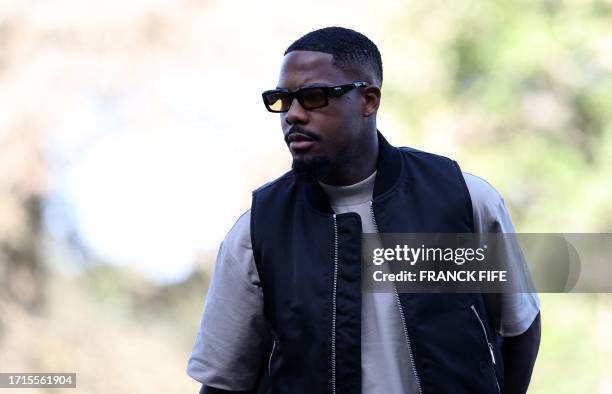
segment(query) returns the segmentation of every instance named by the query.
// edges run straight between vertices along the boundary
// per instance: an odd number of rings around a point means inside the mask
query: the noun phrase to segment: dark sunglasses
[[[366,87],[368,84],[362,81],[353,82],[353,83],[327,87],[327,86],[304,87],[290,93],[287,89],[279,89],[266,91],[262,93],[262,97],[267,110],[274,113],[278,113],[287,112],[291,106],[294,98],[296,98],[301,106],[307,110],[315,109],[327,106],[329,97],[339,97],[356,88]]]

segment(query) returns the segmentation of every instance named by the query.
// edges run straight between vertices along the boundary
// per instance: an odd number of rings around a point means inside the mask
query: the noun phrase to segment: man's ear
[[[374,85],[369,85],[363,89],[364,100],[363,117],[369,117],[376,114],[380,104],[381,94],[381,89]]]

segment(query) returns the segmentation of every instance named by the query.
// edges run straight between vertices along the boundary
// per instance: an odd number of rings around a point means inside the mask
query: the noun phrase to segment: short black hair
[[[333,55],[333,65],[345,70],[357,71],[361,73],[369,71],[376,80],[372,82],[382,85],[383,75],[381,55],[376,45],[368,38],[364,35],[358,32],[347,28],[337,27],[326,27],[306,34],[291,44],[284,53],[284,56],[293,51],[313,51],[327,53]]]

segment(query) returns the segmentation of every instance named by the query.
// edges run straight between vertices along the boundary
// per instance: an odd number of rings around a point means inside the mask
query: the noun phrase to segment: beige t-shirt
[[[238,220],[221,244],[202,315],[200,325],[186,371],[194,379],[209,386],[227,390],[246,390],[253,389],[261,367],[261,361],[269,343],[269,335],[263,315],[263,295],[253,256],[250,235],[250,211],[246,211]],[[406,341],[404,337],[398,307],[392,298],[395,294],[379,293],[364,293],[362,303],[362,385],[364,394],[393,393],[416,393],[415,382]],[[463,173],[472,201],[475,233],[511,233],[515,231],[501,196],[492,186],[483,179],[467,173]],[[338,213],[353,211],[361,215],[363,232],[375,232],[369,211],[375,175],[354,185],[342,187],[323,186],[329,195],[332,208]],[[535,293],[502,294],[501,304],[502,334],[507,337],[521,334],[531,325],[539,310],[540,300]]]

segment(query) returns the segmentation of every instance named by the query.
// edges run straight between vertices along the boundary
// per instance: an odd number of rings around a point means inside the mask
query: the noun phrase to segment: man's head
[[[380,88],[382,85],[383,75],[381,55],[376,45],[364,35],[351,29],[336,27],[328,27],[311,32],[303,36],[290,45],[284,53],[286,55],[295,51],[311,51],[332,54],[332,64],[356,79],[365,81]]]
[[[380,101],[380,88],[382,81],[382,64],[380,54],[375,44],[363,35],[350,29],[331,27],[310,32],[291,44],[287,50],[281,67],[277,89],[294,93],[300,89],[316,86],[332,87],[347,84],[341,89],[327,91],[327,105],[309,109],[309,94],[322,95],[321,91],[313,93],[306,91],[281,108],[281,124],[285,138],[293,157],[293,169],[299,175],[307,174],[332,183],[343,183],[364,172],[374,165],[377,153],[376,114]],[[306,104],[306,109],[301,105],[299,99]],[[365,82],[365,84],[349,85],[357,82]]]

